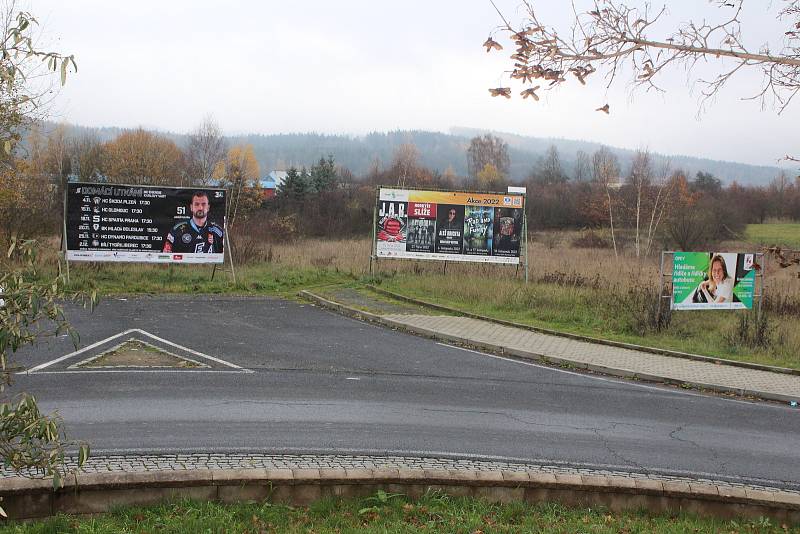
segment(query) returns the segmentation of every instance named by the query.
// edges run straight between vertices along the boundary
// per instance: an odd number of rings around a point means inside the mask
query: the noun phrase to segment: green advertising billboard
[[[754,297],[756,273],[755,254],[749,253],[674,252],[672,273],[673,295],[671,306],[673,310],[728,309],[752,309]]]

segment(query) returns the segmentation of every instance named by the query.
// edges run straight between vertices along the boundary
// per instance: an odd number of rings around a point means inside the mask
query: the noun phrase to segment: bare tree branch
[[[780,113],[800,90],[800,0],[777,0],[782,5],[777,14],[778,19],[786,22],[789,28],[782,37],[783,47],[775,53],[766,44],[757,50],[747,48],[742,35],[742,0],[713,0],[722,12],[727,12],[721,23],[686,21],[665,39],[654,39],[649,34],[666,13],[666,6],[655,12],[647,2],[640,7],[631,7],[623,0],[596,0],[590,10],[580,13],[572,3],[574,16],[571,29],[565,33],[543,23],[539,18],[533,0],[523,0],[524,19],[514,27],[499,11],[503,24],[499,30],[508,34],[515,47],[510,77],[530,86],[544,80],[546,90],[573,80],[585,86],[592,78],[602,75],[609,87],[622,72],[632,71],[632,85],[649,90],[664,91],[658,84],[659,75],[670,67],[682,66],[690,71],[699,60],[719,61],[723,71],[712,78],[695,80],[701,87],[702,104],[716,95],[736,73],[746,67],[760,69],[764,76],[760,89],[748,98],[773,101]],[[494,88],[492,95],[510,97],[510,88]],[[490,35],[486,51],[502,49]],[[522,92],[522,96],[530,96],[530,89]]]

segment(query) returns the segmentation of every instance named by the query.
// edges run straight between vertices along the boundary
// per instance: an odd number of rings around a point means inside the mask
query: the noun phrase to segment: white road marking
[[[510,362],[539,368],[561,373],[612,383],[620,383],[632,386],[671,394],[692,396],[705,398],[709,398],[709,395],[681,390],[676,390],[658,386],[638,383],[622,378],[609,378],[586,373],[581,373],[512,358],[510,358],[439,342],[437,342],[438,345]],[[727,397],[722,397],[725,401],[740,403],[750,406],[756,405],[777,408],[785,408],[784,406],[761,402],[741,400]]]
[[[71,365],[67,368],[72,369],[78,369],[84,365],[101,358],[107,354],[119,349],[127,342],[136,341],[182,361],[186,361],[195,364],[199,367],[208,368],[209,365],[184,357],[178,355],[158,347],[152,344],[132,337],[128,340],[122,342],[96,355]],[[129,366],[95,366],[102,368],[125,367],[129,368],[144,367],[154,368],[158,367],[169,368],[173,366],[147,366],[131,365]]]
[[[140,329],[129,329],[92,344],[79,350],[70,353],[17,374],[28,374],[39,373],[41,370],[68,359],[79,355],[87,351],[126,335],[133,333],[138,333],[149,337],[155,340],[179,349],[194,355],[226,366],[237,370],[237,372],[248,373],[255,372],[226,361],[194,350],[159,337]],[[181,370],[178,372],[186,372],[189,370]],[[89,372],[87,371],[75,371],[78,372]]]
[[[346,377],[346,380],[353,380],[357,381],[361,379],[357,377]]]
[[[31,374],[46,368],[57,363],[78,355],[118,338],[136,331],[138,329],[129,329],[83,348],[45,363],[39,365],[18,374]]]

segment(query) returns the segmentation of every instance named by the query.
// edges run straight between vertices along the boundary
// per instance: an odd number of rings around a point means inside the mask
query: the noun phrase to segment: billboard
[[[68,183],[65,218],[66,242],[66,259],[74,261],[173,263],[224,263],[226,193],[223,189],[185,188],[87,183]]]
[[[673,310],[730,309],[752,309],[756,282],[756,273],[755,254],[749,253],[683,252],[675,252],[673,258],[673,272],[672,276],[673,294],[671,305]]]
[[[380,188],[378,196],[375,251],[378,258],[424,259],[512,264],[520,264],[521,242],[523,238],[524,195],[412,190],[389,188]]]

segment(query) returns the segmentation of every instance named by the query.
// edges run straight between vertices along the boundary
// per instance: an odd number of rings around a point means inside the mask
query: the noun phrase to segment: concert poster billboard
[[[520,264],[520,244],[524,211],[524,196],[520,194],[481,193],[413,190],[394,188],[380,188],[378,198],[375,252],[378,258],[424,259],[512,264]]]
[[[523,213],[521,209],[509,208],[495,208],[493,252],[496,256],[519,256],[520,250],[523,227]]]
[[[151,186],[137,186],[94,183],[68,183],[67,190],[65,221],[66,237],[66,258],[71,261],[165,263],[224,263],[226,201],[226,192],[222,189]]]
[[[673,272],[672,276],[673,294],[671,305],[673,310],[742,309],[752,309],[754,298],[756,272],[755,253],[683,252],[675,252],[673,258]]]

